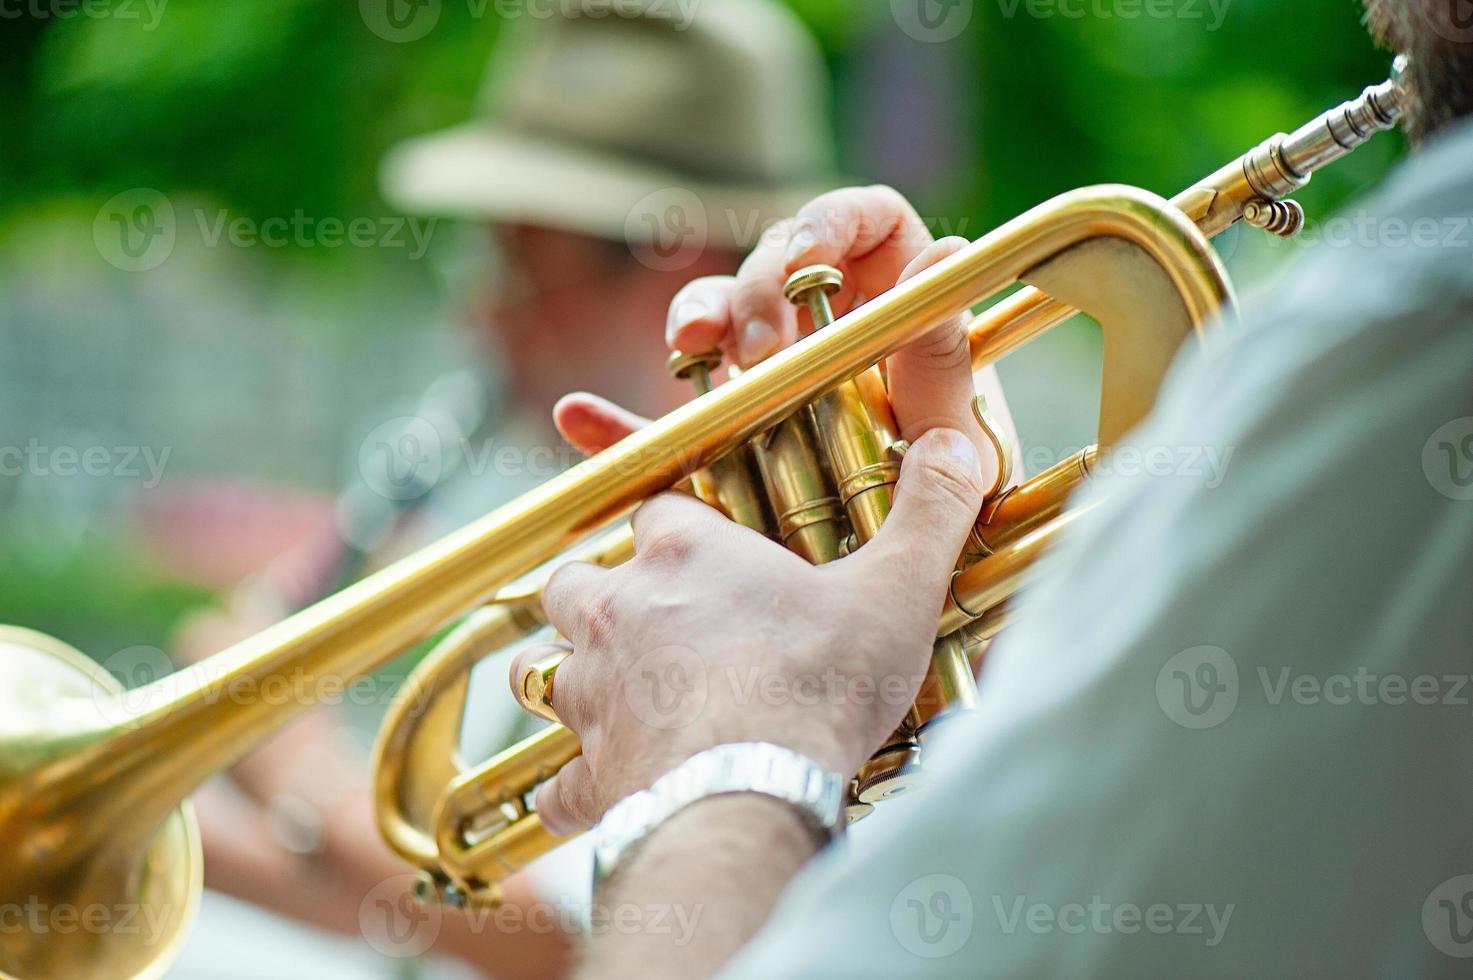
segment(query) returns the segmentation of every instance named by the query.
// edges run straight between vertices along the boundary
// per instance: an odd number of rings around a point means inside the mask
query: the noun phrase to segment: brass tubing
[[[1073,308],[1048,296],[1035,287],[1025,286],[973,318],[967,326],[973,371],[994,363],[1077,313]]]
[[[464,704],[453,700],[466,694],[470,667],[488,653],[517,641],[539,627],[540,610],[534,600],[485,607],[470,614],[439,644],[424,663],[432,663],[436,670],[416,673],[429,683],[415,683],[413,677],[397,695],[388,715],[397,723],[384,725],[373,768],[378,828],[389,846],[405,860],[422,868],[434,868],[437,858],[434,841],[427,829],[436,801],[459,769],[448,752],[431,761],[405,749],[415,739],[433,738],[436,745],[458,745]]]
[[[855,547],[873,539],[893,505],[893,488],[898,479],[899,459],[892,449],[898,438],[893,410],[878,366],[873,366],[821,396],[813,404],[813,416],[830,481],[836,487],[853,532]],[[790,302],[807,307],[815,333],[825,330],[835,322],[828,296],[842,287],[842,273],[831,266],[817,265],[798,270],[787,281],[784,291]]]
[[[1376,133],[1394,128],[1403,114],[1405,93],[1399,81],[1407,62],[1399,56],[1391,79],[1365,89],[1359,97],[1327,112],[1287,135],[1280,133],[1172,198],[1170,203],[1195,223],[1211,239],[1238,222],[1252,202],[1279,200],[1304,186],[1315,172],[1344,157]],[[1032,287],[1025,287],[974,318],[968,327],[974,370],[989,364],[1075,314],[1075,310]]]
[[[775,536],[775,531],[762,494],[758,490],[760,478],[751,446],[741,446],[732,452],[715,461],[692,477],[692,486],[696,495],[735,522],[767,536]]]
[[[470,669],[487,654],[516,642],[547,625],[541,605],[541,591],[551,571],[543,570],[515,582],[498,593],[494,603],[473,612],[443,638],[403,683],[384,718],[374,750],[372,767],[376,817],[381,834],[396,852],[410,863],[429,871],[439,866],[431,825],[434,809],[449,782],[462,772],[456,756]],[[566,557],[614,567],[633,555],[632,529],[626,523],[579,546]]]
[[[917,735],[924,735],[928,725],[950,711],[970,709],[975,706],[977,693],[975,678],[961,638],[954,634],[940,637],[936,642],[926,676],[916,697],[910,722]]]
[[[893,506],[893,489],[898,479],[900,464],[892,449],[897,440],[895,421],[877,368],[871,367],[853,381],[844,383],[815,402],[813,411],[824,452],[825,462],[850,522],[857,545],[862,545],[874,537]]]
[[[684,460],[700,465],[714,453],[728,451],[757,430],[801,410],[802,406],[952,316],[958,314],[1041,263],[1085,240],[1116,236],[1135,243],[1166,271],[1187,311],[1200,321],[1229,301],[1232,292],[1219,262],[1193,226],[1158,197],[1133,188],[1107,187],[1074,192],[1024,215],[754,368],[621,444],[624,450],[665,447],[677,437],[684,439]],[[1006,554],[962,575],[1015,579]],[[1009,546],[1021,555],[1034,553],[1034,538],[1052,539],[1054,524]],[[951,602],[945,635],[977,618]],[[499,785],[484,769],[463,774],[457,784]],[[625,485],[627,494],[647,495],[650,475]],[[459,832],[453,821],[439,823],[436,839]],[[966,588],[956,588],[953,595],[968,604],[974,601]],[[476,845],[493,855],[497,844],[493,837]],[[570,493],[563,477],[546,492]],[[994,581],[987,584],[994,594],[1003,595]],[[442,816],[457,816],[455,807],[447,807]],[[626,496],[610,493],[611,498],[624,503]],[[779,406],[766,416],[759,408]]]
[[[818,437],[811,409],[806,406],[755,441],[754,450],[760,473],[776,520],[778,541],[813,564],[822,564],[842,556],[847,532],[843,509],[823,467],[817,446]]]
[[[507,803],[519,803],[519,796],[530,791],[580,754],[581,748],[576,735],[562,725],[552,725],[501,752],[479,768],[461,775],[446,788],[434,817],[434,836],[441,868],[457,880],[478,886],[492,883],[525,865],[563,840],[547,830],[532,812],[489,835],[476,840],[467,839],[472,816]]]
[[[951,590],[945,604],[938,633],[943,636],[951,634],[977,619],[1012,596],[1017,591],[1029,567],[1043,553],[1055,544],[1064,531],[1093,507],[1085,506],[1068,511],[1049,523],[956,573],[952,580]]]
[[[1027,481],[1011,488],[984,506],[968,546],[970,556],[981,557],[1045,524],[1061,514],[1071,495],[1089,476],[1098,458],[1098,447],[1090,446],[1060,462]]]
[[[720,511],[732,521],[771,537],[775,532],[765,499],[760,491],[760,478],[751,446],[741,446],[694,474],[691,479],[692,490],[696,496]],[[667,366],[676,379],[690,380],[699,396],[712,392],[711,371],[720,365],[723,354],[718,349],[695,355],[672,353]]]

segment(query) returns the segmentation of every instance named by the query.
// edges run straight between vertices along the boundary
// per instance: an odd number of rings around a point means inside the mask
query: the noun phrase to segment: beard
[[[1419,143],[1459,119],[1473,114],[1473,20],[1460,12],[1465,5],[1461,0],[1365,0],[1368,26],[1379,42],[1395,51],[1406,53],[1411,61],[1404,83],[1408,95],[1404,128],[1413,143]]]

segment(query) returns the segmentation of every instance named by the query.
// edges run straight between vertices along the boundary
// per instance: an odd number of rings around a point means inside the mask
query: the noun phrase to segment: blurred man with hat
[[[385,197],[406,212],[475,221],[487,234],[491,255],[475,270],[474,334],[505,396],[490,425],[466,425],[484,443],[531,453],[552,448],[551,408],[562,393],[582,387],[603,392],[640,412],[663,413],[691,396],[667,377],[663,326],[671,300],[690,279],[731,273],[765,229],[833,182],[824,66],[813,42],[789,11],[769,0],[725,0],[692,6],[571,1],[509,17],[490,63],[476,117],[454,128],[409,139],[389,152],[381,170]],[[340,750],[338,723],[318,710],[234,770],[232,794],[202,794],[200,805],[211,887],[335,933],[369,935],[362,916],[386,881],[407,871],[372,829],[366,762]],[[340,526],[253,579],[227,610],[199,618],[180,634],[186,659],[214,652],[322,592],[355,549],[362,552],[361,536]],[[321,946],[308,971],[321,978],[384,975],[359,940],[342,947],[279,920],[241,923],[242,910],[212,912],[207,901],[197,934],[179,967],[220,964],[223,949],[248,975],[261,951],[289,944],[298,968]],[[469,521],[547,477],[556,453],[547,452],[541,465],[448,466],[444,478],[393,510],[394,550]],[[493,976],[555,976],[567,969],[569,936],[563,930],[500,932],[489,918],[477,929],[446,913],[433,950],[455,955]],[[473,689],[467,756],[487,755],[523,732],[525,721],[505,690],[505,663],[494,663]],[[508,902],[530,906],[546,893],[553,914],[586,890],[587,868],[575,855],[576,886],[513,880]],[[315,825],[321,831],[310,853],[282,839],[281,801],[292,801],[292,826]],[[780,343],[759,325],[737,340],[742,360],[758,360]],[[324,784],[345,784],[315,815],[299,813]]]
[[[544,421],[556,397],[573,388],[594,387],[637,411],[660,412],[689,397],[664,376],[665,347],[660,330],[670,298],[693,277],[731,272],[765,230],[833,182],[833,160],[825,112],[827,97],[822,65],[812,41],[785,9],[763,0],[733,0],[701,4],[687,22],[669,4],[647,4],[649,15],[631,16],[630,5],[589,1],[547,21],[525,16],[510,22],[484,82],[481,115],[463,125],[410,140],[392,150],[383,167],[384,194],[405,212],[457,217],[490,224],[506,264],[491,271],[492,292],[480,325],[520,407]]]

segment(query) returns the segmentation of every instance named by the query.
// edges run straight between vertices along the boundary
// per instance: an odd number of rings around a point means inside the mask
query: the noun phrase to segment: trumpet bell
[[[196,912],[202,887],[202,846],[191,806],[183,801],[159,826],[120,824],[79,833],[90,821],[89,797],[107,790],[108,772],[87,774],[61,797],[51,791],[50,774],[64,770],[79,745],[106,738],[127,738],[127,730],[109,719],[107,708],[124,689],[105,669],[75,649],[44,634],[13,627],[0,627],[0,659],[6,681],[0,688],[0,838],[7,853],[0,879],[0,904],[21,927],[0,929],[0,977],[69,980],[144,980],[161,976],[185,939]]]

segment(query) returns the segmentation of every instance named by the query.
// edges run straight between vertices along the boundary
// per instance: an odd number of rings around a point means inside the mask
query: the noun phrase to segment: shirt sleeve
[[[987,656],[976,713],[955,721],[930,753],[924,788],[878,812],[795,880],[762,933],[722,974],[729,980],[841,977],[1459,976],[1473,953],[1473,839],[1464,826],[1473,806],[1473,715],[1468,687],[1473,610],[1473,447],[1473,407],[1470,275],[1436,301],[1384,268],[1382,281],[1339,258],[1312,265],[1271,314],[1244,325],[1211,358],[1191,357],[1175,367],[1156,415],[1105,459],[1087,497],[1099,504],[1040,566],[1023,598],[1023,616]]]

